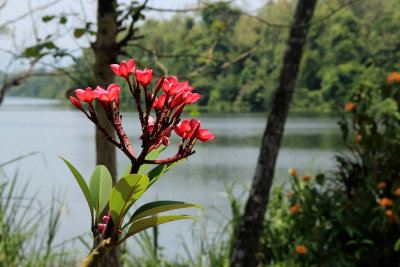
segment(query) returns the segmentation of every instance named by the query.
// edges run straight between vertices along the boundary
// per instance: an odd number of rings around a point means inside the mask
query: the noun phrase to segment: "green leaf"
[[[76,170],[76,168],[65,159],[61,157],[60,157],[67,165],[71,171],[79,185],[85,197],[90,209],[92,222],[93,224],[93,204],[92,206],[93,200],[91,194],[87,185],[81,174]]]
[[[66,24],[67,22],[67,18],[63,16],[61,16],[59,20],[59,23],[62,24]]]
[[[129,164],[129,165],[125,170],[122,175],[122,177],[128,176],[130,173],[130,169],[131,171],[132,164]]]
[[[394,245],[394,249],[397,253],[400,249],[400,238],[399,238]]]
[[[119,225],[122,221],[124,216],[129,209],[135,202],[136,200],[140,198],[147,188],[149,183],[149,177],[146,175],[131,174],[121,178],[117,183],[112,190],[109,202],[111,214],[111,216],[114,222]]]
[[[148,188],[153,184],[163,175],[170,169],[177,164],[186,159],[182,159],[176,162],[164,164],[159,165],[150,171],[148,174],[150,181]]]
[[[89,188],[93,201],[93,205],[96,212],[96,218],[98,218],[106,206],[108,202],[111,193],[112,187],[112,178],[110,173],[107,168],[103,165],[98,165],[94,170],[90,178],[89,184]]]
[[[165,149],[167,147],[163,145],[156,149],[154,149],[147,154],[146,159],[147,160],[156,160]],[[148,169],[151,165],[152,164],[143,164],[139,169],[138,174],[144,174]]]
[[[129,229],[125,237],[126,238],[135,234],[139,232],[158,225],[172,221],[186,219],[190,219],[197,220],[197,218],[192,216],[184,215],[170,215],[168,216],[160,216],[139,220],[133,223]]]
[[[55,18],[55,16],[51,16],[47,15],[42,17],[42,21],[46,23],[50,21]]]
[[[28,57],[37,57],[39,54],[42,48],[42,46],[41,45],[37,45],[35,46],[26,48],[25,51],[25,56]]]
[[[156,202],[151,202],[144,205],[138,208],[132,216],[128,223],[126,224],[129,224],[137,220],[150,216],[163,212],[179,209],[192,207],[196,207],[201,209],[205,209],[202,206],[189,203],[187,203],[179,201],[154,201]]]
[[[77,37],[77,39],[81,37],[85,34],[86,30],[87,29],[80,28],[76,28],[74,31],[74,35],[76,39]]]
[[[47,42],[43,44],[45,48],[46,47],[48,49],[52,49],[56,48],[55,44],[52,42]]]

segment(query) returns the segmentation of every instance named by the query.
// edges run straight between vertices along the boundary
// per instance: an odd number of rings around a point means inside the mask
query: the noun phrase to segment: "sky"
[[[85,24],[85,20],[95,22],[96,10],[96,5],[97,1],[92,0],[0,0],[0,5],[6,1],[7,2],[4,8],[0,9],[0,26],[22,16],[23,17],[14,22],[6,24],[9,30],[8,34],[0,33],[1,40],[0,45],[0,71],[7,70],[11,72],[26,68],[28,62],[23,60],[15,60],[15,56],[10,56],[10,52],[16,54],[21,53],[28,45],[35,45],[35,38],[45,39],[47,35],[56,34],[60,36],[55,39],[55,44],[60,47],[66,47],[74,50],[77,56],[82,47],[88,47],[90,41],[94,41],[87,36],[82,37],[78,40],[73,37],[73,29],[79,27]],[[198,6],[203,0],[149,0],[148,6],[160,8],[179,9]],[[62,13],[78,15],[68,21],[66,26],[50,23],[44,24],[41,20],[42,17],[49,14],[62,14]],[[248,12],[254,13],[269,0],[234,0],[233,2]],[[162,12],[148,11],[145,16],[158,19],[169,19],[176,13],[168,12]],[[45,8],[37,9],[53,2],[57,3]],[[68,65],[68,58],[58,64]],[[32,16],[26,14],[31,10],[36,10]],[[32,29],[37,28],[37,33]],[[121,2],[130,2],[124,0]]]

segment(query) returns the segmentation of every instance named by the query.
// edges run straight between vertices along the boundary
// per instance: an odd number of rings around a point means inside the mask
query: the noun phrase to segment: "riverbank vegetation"
[[[256,18],[247,15],[240,9],[223,2],[204,10],[191,13],[179,13],[170,19],[162,20],[147,18],[139,30],[140,38],[127,48],[127,56],[139,59],[138,66],[157,66],[154,70],[157,77],[161,74],[178,75],[186,80],[190,78],[191,83],[202,96],[197,109],[213,111],[264,111],[269,109],[271,96],[278,77],[292,16],[296,1],[280,1],[269,1],[265,7],[259,10]],[[367,84],[382,82],[387,73],[400,69],[400,48],[398,43],[400,32],[396,29],[400,28],[400,2],[393,0],[381,1],[375,0],[361,1],[345,6],[342,0],[320,1],[317,7],[309,34],[291,110],[296,111],[311,111],[326,112],[338,107],[351,95],[349,89],[355,86],[361,81]],[[30,77],[27,83],[8,91],[11,95],[64,98],[68,91],[94,83],[90,65],[94,59],[88,50],[75,63],[66,69],[73,79],[62,76]],[[122,94],[128,94],[128,90],[122,90]],[[129,103],[121,103],[126,108]]]

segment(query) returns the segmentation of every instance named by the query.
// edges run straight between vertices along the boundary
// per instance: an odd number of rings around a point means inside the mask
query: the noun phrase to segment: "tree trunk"
[[[293,22],[287,44],[282,67],[273,98],[272,105],[262,143],[255,174],[238,235],[231,258],[231,267],[253,267],[258,265],[258,256],[260,235],[262,230],[265,213],[268,202],[270,190],[274,174],[275,165],[284,131],[284,126],[288,113],[295,86],[304,47],[311,19],[313,15],[317,0],[299,0],[295,13]]]
[[[116,0],[98,0],[97,18],[98,28],[96,41],[92,45],[95,56],[95,67],[94,65],[96,83],[107,90],[108,85],[114,82],[114,75],[109,66],[113,64],[117,63],[118,50],[117,41],[117,25]],[[117,179],[116,162],[116,155],[115,146],[108,141],[100,131],[96,127],[96,165],[105,165],[109,170],[113,180],[113,184],[115,184]],[[120,257],[120,250],[118,246],[105,255],[102,265],[104,267],[117,267],[121,266]],[[104,111],[99,103],[96,104],[96,112],[101,125],[105,126],[106,130],[111,136],[114,135],[114,129],[107,119]]]

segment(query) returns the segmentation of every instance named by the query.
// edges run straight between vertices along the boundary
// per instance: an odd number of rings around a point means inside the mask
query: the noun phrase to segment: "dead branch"
[[[212,62],[213,58],[213,53],[215,48],[217,44],[217,41],[214,41],[214,42],[210,49],[209,48],[208,57],[204,65],[199,68],[199,69],[195,71],[190,74],[189,73],[189,77],[197,76],[199,74],[204,71],[211,62]]]
[[[223,3],[228,4],[232,3],[232,1],[223,1],[225,2],[220,2],[211,4],[207,4],[201,7],[190,8],[184,9],[168,9],[152,7],[146,7],[146,9],[154,11],[163,12],[183,13],[184,13],[196,11],[201,11],[219,4]]]
[[[165,76],[167,77],[168,75],[168,70],[166,66],[160,61],[159,60],[155,50],[154,48],[152,51],[152,53],[154,61],[155,62],[157,66],[159,66],[162,71],[163,71]]]
[[[230,61],[226,62],[219,67],[219,68],[224,69],[237,62],[251,54],[258,50],[259,46],[260,45],[257,45],[248,51],[243,53],[234,59]]]
[[[20,74],[12,78],[8,79],[5,80],[0,88],[0,103],[2,102],[6,91],[11,87],[13,86],[17,86],[23,83],[30,75],[33,69],[34,65],[38,62],[39,58],[39,56],[32,61],[31,62],[29,68]]]
[[[121,50],[121,48],[127,45],[128,41],[132,39],[136,30],[134,27],[135,22],[138,20],[141,14],[141,13],[146,7],[148,0],[144,0],[146,1],[138,8],[133,10],[136,10],[136,12],[132,14],[133,11],[129,14],[132,15],[132,21],[127,32],[123,38],[119,41],[117,45],[119,50]]]
[[[13,19],[7,21],[0,25],[0,28],[4,27],[8,25],[16,22],[27,17],[28,16],[32,13],[37,11],[46,9],[51,6],[52,6],[62,1],[60,0],[55,0],[55,1],[48,3],[44,5],[42,5],[32,9],[25,13]]]

